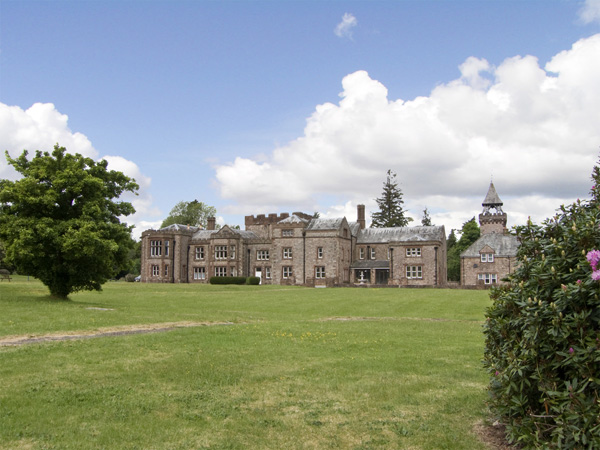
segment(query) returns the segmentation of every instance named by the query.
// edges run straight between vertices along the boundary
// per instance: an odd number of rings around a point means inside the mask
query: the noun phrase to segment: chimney
[[[357,221],[360,225],[360,229],[365,229],[366,225],[365,218],[365,205],[360,204],[358,205],[357,206]]]
[[[207,230],[215,230],[216,228],[216,218],[214,217],[209,217],[207,220]]]

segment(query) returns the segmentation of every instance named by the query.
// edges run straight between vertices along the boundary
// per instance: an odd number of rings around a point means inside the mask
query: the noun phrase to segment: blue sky
[[[376,210],[374,199],[380,195],[387,168],[397,172],[408,211],[418,224],[426,206],[437,224],[455,229],[478,212],[492,177],[512,225],[521,223],[530,215],[539,222],[563,203],[588,196],[590,172],[600,150],[600,82],[600,2],[596,0],[506,1],[89,1],[1,1],[0,12],[0,146],[15,155],[25,148],[47,150],[57,142],[71,150],[108,160],[112,167],[135,176],[141,185],[135,218],[138,233],[162,220],[177,201],[198,199],[217,208],[220,223],[243,224],[243,215],[300,210],[355,219],[356,203],[366,203],[368,212]],[[1,161],[0,177],[16,176]]]

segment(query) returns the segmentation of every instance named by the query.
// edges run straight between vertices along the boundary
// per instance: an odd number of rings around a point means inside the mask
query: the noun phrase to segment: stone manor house
[[[447,285],[447,258],[445,226],[425,226],[382,228],[365,228],[365,205],[357,205],[357,221],[349,222],[346,218],[322,219],[300,212],[251,216],[245,216],[245,230],[234,229],[226,225],[217,230],[214,218],[210,218],[206,229],[186,225],[174,224],[158,230],[148,230],[142,233],[141,281],[165,283],[207,283],[211,277],[234,276],[255,276],[260,278],[262,284],[299,285],[319,287],[384,285],[404,287],[443,286]],[[517,244],[504,242],[512,237],[505,234],[506,214],[497,211],[501,204],[491,183],[480,218],[482,237],[461,256],[462,284],[476,286],[497,283],[514,268],[514,254]],[[496,213],[490,212],[490,207],[496,208]],[[490,197],[492,189],[495,197]]]

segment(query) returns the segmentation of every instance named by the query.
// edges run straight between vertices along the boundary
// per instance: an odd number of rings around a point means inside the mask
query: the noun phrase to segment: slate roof
[[[517,236],[497,233],[492,233],[483,235],[464,251],[461,255],[461,257],[480,257],[480,252],[484,247],[488,246],[494,250],[495,257],[515,257],[519,246]]]
[[[391,263],[387,260],[359,260],[353,262],[350,267],[353,269],[389,269]]]
[[[344,220],[344,218],[323,219],[320,218],[316,219],[312,219],[306,229],[307,231],[318,230],[336,230],[340,228]]]
[[[494,206],[498,205],[502,206],[504,204],[503,203],[499,197],[494,186],[492,182],[491,182],[486,196],[482,204],[482,206]]]
[[[397,242],[426,241],[443,241],[445,238],[445,230],[444,226],[418,226],[414,227],[402,227],[380,228],[369,228],[359,231],[357,240],[357,244],[363,244]]]
[[[294,224],[301,223],[305,224],[309,222],[309,220],[300,217],[295,214],[292,214],[292,215],[278,222],[278,224]]]
[[[192,226],[179,224],[172,224],[165,227],[161,228],[157,231],[188,231],[195,232],[199,230],[200,228],[196,226]]]
[[[206,230],[202,229],[197,231],[192,237],[193,240],[206,240],[211,238],[213,234],[217,233],[221,230]],[[238,235],[243,239],[258,239],[259,237],[255,233],[251,231],[241,230],[230,228],[231,232]]]
[[[361,230],[360,223],[358,222],[349,222],[348,224],[350,228],[351,234],[353,236],[357,236],[360,230]]]

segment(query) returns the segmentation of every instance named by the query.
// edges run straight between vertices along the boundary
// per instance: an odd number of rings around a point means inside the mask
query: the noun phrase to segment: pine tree
[[[403,227],[408,225],[413,219],[405,216],[405,211],[402,206],[404,202],[402,199],[403,195],[395,180],[397,175],[388,169],[383,191],[382,196],[376,200],[379,207],[379,211],[372,214],[372,227],[380,228],[387,227]]]
[[[433,225],[427,208],[425,208],[423,212],[423,216],[421,222],[422,226],[431,226]]]

